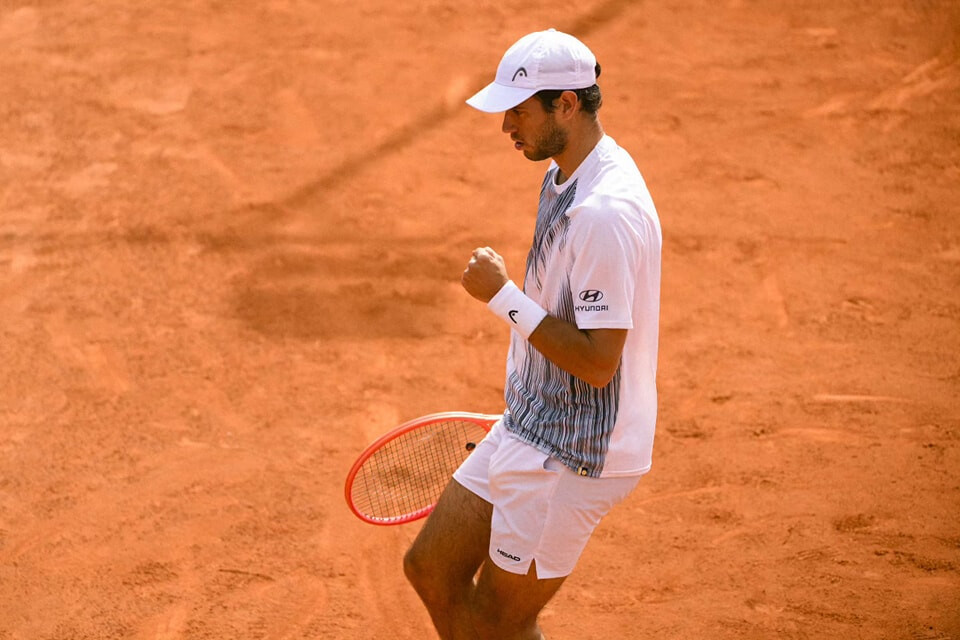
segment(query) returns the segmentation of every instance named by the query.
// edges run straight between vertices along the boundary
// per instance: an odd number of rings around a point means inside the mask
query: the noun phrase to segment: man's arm
[[[626,329],[595,329],[581,330],[575,324],[547,315],[527,338],[530,344],[561,369],[595,387],[605,387],[617,372],[627,333]],[[462,276],[462,286],[475,298],[485,303],[489,302],[509,280],[503,258],[488,247],[476,249]]]
[[[604,387],[609,383],[617,371],[627,334],[627,329],[595,329],[581,330],[576,325],[555,317],[547,315],[528,338],[530,344],[561,369],[595,387]]]

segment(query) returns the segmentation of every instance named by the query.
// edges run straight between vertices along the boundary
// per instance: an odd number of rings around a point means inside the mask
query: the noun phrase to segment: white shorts
[[[495,565],[509,572],[526,576],[534,559],[538,579],[564,577],[571,573],[595,528],[612,507],[623,500],[639,482],[640,476],[601,478],[582,477],[555,459],[519,439],[498,421],[452,476],[458,483],[493,505],[489,554]]]

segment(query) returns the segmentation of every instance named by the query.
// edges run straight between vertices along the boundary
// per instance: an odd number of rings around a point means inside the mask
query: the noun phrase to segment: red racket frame
[[[351,494],[354,480],[363,464],[384,445],[407,433],[436,422],[451,420],[461,420],[475,423],[482,427],[488,432],[496,421],[501,419],[503,415],[498,415],[453,411],[431,414],[419,417],[402,424],[380,437],[365,448],[361,453],[348,472],[345,483],[345,499],[350,510],[361,520],[368,523],[381,526],[389,526],[407,523],[423,518],[429,515],[435,507],[435,503],[406,515],[388,519],[374,519],[360,512],[354,505]]]

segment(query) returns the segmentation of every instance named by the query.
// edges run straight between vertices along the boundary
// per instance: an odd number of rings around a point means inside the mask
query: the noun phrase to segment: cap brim
[[[536,89],[512,87],[503,85],[493,82],[467,100],[468,105],[478,110],[490,113],[497,113],[509,110],[528,99],[536,93]]]

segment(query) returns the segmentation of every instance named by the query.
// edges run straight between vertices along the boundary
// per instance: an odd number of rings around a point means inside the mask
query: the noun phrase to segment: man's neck
[[[557,184],[563,184],[573,174],[583,161],[592,151],[605,134],[598,120],[594,120],[588,123],[581,132],[571,133],[570,142],[564,150],[552,158],[560,168],[556,180]]]

